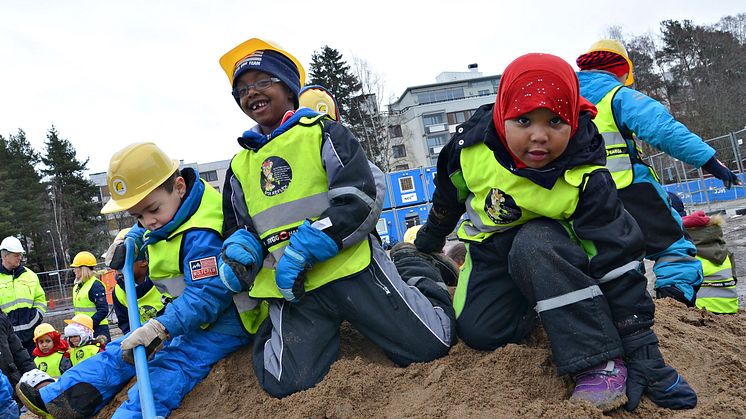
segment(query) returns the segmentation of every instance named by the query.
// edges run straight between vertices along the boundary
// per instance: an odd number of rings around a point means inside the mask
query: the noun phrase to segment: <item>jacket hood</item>
[[[580,94],[592,103],[596,104],[610,91],[617,86],[623,85],[621,84],[612,73],[600,70],[588,70],[578,72],[577,74],[580,84]]]
[[[711,224],[700,228],[688,228],[687,232],[691,238],[697,249],[697,255],[706,259],[717,265],[722,264],[728,256],[728,249],[725,241],[723,238],[722,228],[718,225]]]
[[[504,167],[518,175],[526,178],[547,189],[551,189],[565,170],[582,165],[606,165],[606,153],[603,139],[592,122],[590,113],[586,112],[580,113],[577,131],[570,140],[564,154],[541,169],[525,168],[518,169],[512,157],[498,137],[492,118],[492,105],[487,105],[478,109],[474,116],[480,115],[478,121],[465,135],[465,144],[474,144],[481,140],[492,150],[497,161]],[[469,121],[475,121],[474,117]]]

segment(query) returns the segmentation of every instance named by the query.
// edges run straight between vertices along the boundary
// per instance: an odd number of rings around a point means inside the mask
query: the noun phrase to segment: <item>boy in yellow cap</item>
[[[661,103],[629,87],[634,83],[633,65],[623,44],[614,39],[603,39],[594,43],[586,53],[579,56],[575,62],[581,70],[578,74],[581,95],[596,105],[598,113],[594,121],[605,142],[607,157],[606,166],[611,173],[625,208],[636,220],[645,236],[646,258],[655,261],[656,293],[658,298],[673,298],[691,307],[695,305],[697,291],[703,280],[702,264],[695,258],[696,248],[684,235],[681,218],[671,207],[667,196],[653,171],[642,159],[636,140],[642,140],[676,158],[707,171],[723,181],[725,188],[741,183],[735,174],[719,162],[715,155],[715,150],[673,117]]]
[[[51,414],[56,417],[90,417],[102,408],[136,373],[131,362],[134,346],[144,346],[150,360],[148,364],[157,416],[165,417],[178,407],[183,397],[206,376],[217,361],[250,342],[250,332],[254,332],[266,312],[258,302],[250,300],[246,294],[236,296],[224,286],[217,274],[217,260],[222,244],[222,218],[220,194],[200,178],[196,170],[189,168],[179,170],[179,161],[170,158],[153,143],[134,143],[112,155],[106,180],[112,197],[102,209],[102,214],[127,210],[139,222],[125,235],[144,242],[142,251],[148,251],[150,278],[161,293],[174,297],[162,314],[150,320],[121,339],[110,342],[104,352],[69,370],[56,382],[37,391],[20,383],[18,392],[24,404],[37,414]],[[137,385],[128,392],[128,399],[114,412],[114,417],[138,417],[142,415]]]
[[[273,397],[283,397],[311,387],[320,382],[336,359],[339,347],[339,325],[344,319],[382,348],[395,363],[405,366],[413,362],[426,362],[446,355],[455,338],[454,314],[441,273],[424,256],[411,253],[393,265],[374,236],[375,226],[382,208],[384,185],[382,172],[370,164],[357,139],[344,126],[298,104],[299,91],[306,74],[293,55],[268,42],[252,38],[226,53],[219,61],[229,79],[234,99],[244,113],[257,123],[238,140],[243,150],[234,156],[226,176],[223,199],[225,241],[220,262],[220,276],[231,289],[248,290],[251,297],[269,299],[269,319],[258,329],[252,362],[260,384]]]

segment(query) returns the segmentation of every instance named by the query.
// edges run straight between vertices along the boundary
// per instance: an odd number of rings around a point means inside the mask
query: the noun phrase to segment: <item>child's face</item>
[[[570,139],[571,127],[556,114],[545,108],[538,108],[516,118],[505,121],[505,132],[507,144],[511,152],[530,168],[542,168],[559,157],[566,149]]]
[[[181,200],[186,193],[186,185],[183,177],[177,177],[173,190],[169,193],[163,187],[158,187],[150,193],[141,201],[128,210],[129,214],[135,218],[146,228],[152,231],[163,226],[172,220],[181,205]]]
[[[37,340],[37,343],[39,348],[42,353],[48,353],[53,349],[54,345],[53,340],[48,335],[44,335]]]
[[[293,95],[283,83],[279,82],[275,82],[269,88],[262,90],[255,88],[250,89],[247,94],[239,99],[240,106],[244,113],[260,125],[261,130],[265,134],[270,133],[279,126],[285,113],[290,110],[294,109]],[[258,71],[248,71],[240,76],[236,82],[236,88],[240,88],[249,84],[254,84],[259,81],[268,79],[272,76],[266,73]]]
[[[70,345],[75,347],[79,346],[79,345],[81,341],[81,337],[79,336],[70,336],[68,339],[68,341]]]

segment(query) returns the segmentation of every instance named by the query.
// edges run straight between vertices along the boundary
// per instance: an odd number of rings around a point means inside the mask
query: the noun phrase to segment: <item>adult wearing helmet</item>
[[[94,336],[104,336],[107,342],[111,340],[107,319],[109,308],[106,298],[106,290],[104,284],[94,275],[94,269],[97,263],[95,256],[91,252],[83,251],[76,254],[71,265],[75,275],[73,290],[73,300],[74,314],[85,314],[91,317],[93,322],[93,326]]]
[[[615,182],[625,208],[637,221],[645,236],[647,258],[655,261],[656,293],[659,298],[670,297],[691,306],[695,305],[696,291],[703,279],[701,263],[695,257],[696,247],[684,237],[681,218],[671,207],[667,196],[652,169],[643,162],[640,151],[634,141],[639,139],[695,167],[700,167],[722,180],[726,188],[741,183],[735,175],[715,158],[715,150],[673,118],[661,103],[629,87],[634,82],[633,65],[625,48],[618,40],[603,39],[593,44],[587,53],[580,55],[577,59],[581,95],[596,105],[598,113],[594,121],[605,142],[607,154],[607,166]]]
[[[22,257],[25,251],[17,237],[10,236],[3,239],[0,243],[0,256],[2,260],[0,267],[0,305],[9,318],[17,335],[30,355],[35,346],[33,339],[33,331],[36,326],[41,323],[47,308],[46,296],[35,273],[22,265]]]

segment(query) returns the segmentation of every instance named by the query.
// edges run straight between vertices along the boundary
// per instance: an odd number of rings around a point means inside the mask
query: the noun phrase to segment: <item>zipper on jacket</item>
[[[395,310],[398,310],[398,305],[397,305],[393,295],[390,291],[389,288],[380,281],[374,269],[371,268],[371,272],[373,275],[374,280],[379,287],[383,290],[387,297],[390,303]]]

